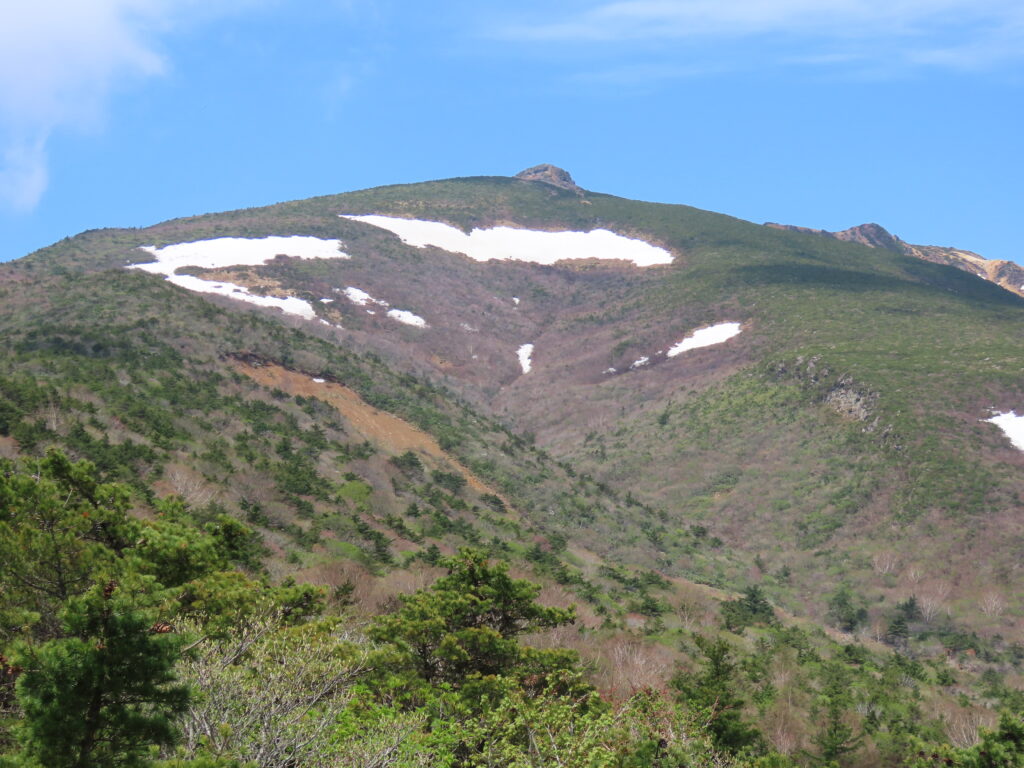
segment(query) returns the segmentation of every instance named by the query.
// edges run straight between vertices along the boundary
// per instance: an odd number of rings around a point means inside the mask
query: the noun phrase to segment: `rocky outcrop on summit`
[[[869,247],[880,248],[915,257],[926,261],[953,266],[993,282],[1018,295],[1024,296],[1024,267],[1009,261],[987,259],[973,252],[949,247],[912,245],[903,241],[876,223],[867,223],[837,232],[769,222],[765,226],[777,229],[802,232],[865,245]]]
[[[905,244],[897,237],[888,232],[885,228],[875,223],[867,223],[841,231],[833,233],[833,237],[840,240],[859,243],[871,247],[882,248],[896,252],[904,252]]]
[[[949,247],[931,246],[921,246],[905,244],[904,253],[934,263],[950,265],[975,274],[998,285],[1020,296],[1024,296],[1024,267],[1010,261],[986,259],[974,252]]]
[[[849,242],[856,242],[870,247],[883,248],[900,253],[905,253],[906,244],[879,225],[874,223],[867,223],[836,232],[771,222],[767,222],[765,226],[772,228],[813,234]]]
[[[540,181],[564,189],[575,191],[581,191],[580,187],[574,182],[571,176],[566,170],[550,164],[541,164],[524,170],[516,174],[516,178],[529,181]]]

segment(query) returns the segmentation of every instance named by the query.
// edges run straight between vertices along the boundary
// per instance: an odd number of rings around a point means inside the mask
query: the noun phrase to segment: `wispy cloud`
[[[0,156],[0,204],[16,211],[23,211],[32,209],[40,198],[47,185],[48,177],[45,156],[45,134],[40,134],[30,138],[11,138],[4,142]]]
[[[603,51],[614,45],[685,43],[691,49],[707,43],[763,39],[769,44],[767,55],[778,63],[809,62],[836,64],[886,56],[891,63],[966,68],[993,66],[1006,61],[1024,59],[1024,6],[1017,0],[619,0],[615,2],[577,2],[575,12],[558,16],[547,10],[522,15],[501,25],[498,36],[519,42],[600,45]],[[804,57],[801,47],[809,49]]]
[[[231,0],[210,4],[187,0],[35,0],[8,4],[0,24],[0,205],[19,211],[29,211],[38,203],[48,183],[46,143],[55,130],[67,127],[95,126],[100,122],[111,91],[120,84],[159,75],[169,66],[159,47],[160,38],[183,23],[192,23],[235,11],[253,4],[244,0]]]

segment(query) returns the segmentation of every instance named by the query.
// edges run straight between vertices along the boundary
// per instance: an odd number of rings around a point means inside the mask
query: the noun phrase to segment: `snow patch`
[[[518,306],[520,303],[520,298],[518,297],[512,297],[512,302],[513,300],[514,305]]]
[[[983,421],[994,424],[1000,428],[1016,449],[1024,451],[1024,415],[1018,417],[1014,411],[1004,413],[996,412],[993,417]]]
[[[322,298],[318,301],[320,301],[320,303],[326,304],[333,303],[335,299],[329,298]]]
[[[409,245],[422,248],[428,245],[463,254],[476,261],[501,260],[513,260],[550,265],[565,259],[604,259],[625,260],[642,267],[672,263],[673,257],[667,250],[638,239],[629,238],[604,229],[597,229],[587,232],[571,231],[549,232],[501,226],[488,229],[474,229],[468,234],[445,223],[376,215],[341,215],[343,218],[359,221],[391,231]]]
[[[630,371],[646,365],[649,363],[649,357],[643,356],[632,363],[629,367]]]
[[[162,246],[141,246],[140,249],[157,257],[154,262],[129,265],[129,267],[164,276],[166,280],[180,287],[196,292],[222,295],[263,307],[275,307],[288,314],[296,315],[311,320],[317,316],[309,302],[293,297],[282,298],[262,296],[250,292],[247,288],[230,283],[202,279],[196,276],[175,274],[178,269],[191,267],[212,269],[239,266],[257,266],[265,264],[278,255],[287,255],[305,259],[322,258],[350,258],[340,250],[341,241],[302,236],[282,237],[272,236],[264,238],[219,238]]]
[[[389,306],[387,302],[381,301],[376,299],[369,294],[362,290],[354,287],[349,286],[344,289],[345,296],[352,302],[360,306],[364,306],[368,304],[376,304],[385,307]]]
[[[606,374],[613,374],[617,373],[617,371],[614,367],[610,367],[603,372]]]
[[[345,296],[354,303],[360,306],[365,306],[371,304],[386,308],[391,306],[388,302],[377,299],[361,289],[350,286],[344,289]],[[388,309],[386,315],[396,321],[422,328],[428,327],[426,321],[421,317],[409,311],[398,309]],[[365,309],[368,314],[376,314],[375,310]]]
[[[325,258],[350,258],[348,254],[340,251],[341,241],[305,236],[272,236],[263,238],[239,238],[227,237],[161,246],[141,246],[141,249],[157,257],[157,262],[131,265],[152,273],[168,275],[182,267],[221,268],[236,266],[257,266],[265,264],[280,254],[305,259]]]
[[[523,373],[528,374],[532,368],[532,354],[534,350],[534,344],[528,343],[520,346],[517,351],[517,354]]]
[[[400,322],[410,325],[423,328],[427,327],[426,321],[421,317],[409,311],[397,309],[388,309],[387,316]]]
[[[315,312],[309,302],[293,297],[282,298],[258,295],[250,292],[247,288],[231,283],[205,280],[189,275],[172,275],[166,277],[167,281],[185,289],[195,292],[221,295],[253,304],[257,306],[277,308],[288,314],[296,315],[311,320],[316,318]]]
[[[721,343],[741,333],[740,322],[726,322],[696,330],[679,342],[671,347],[667,352],[667,357],[674,357],[688,350],[717,344]]]
[[[315,383],[325,383],[325,379],[315,377],[311,380]]]

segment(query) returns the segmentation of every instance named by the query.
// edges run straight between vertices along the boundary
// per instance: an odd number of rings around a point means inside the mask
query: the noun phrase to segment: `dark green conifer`
[[[143,580],[127,588],[111,581],[69,601],[62,617],[65,636],[34,646],[22,643],[15,654],[15,664],[24,670],[16,684],[17,698],[24,717],[16,733],[25,765],[77,768],[128,768],[145,765],[150,745],[171,743],[174,735],[172,719],[187,703],[187,689],[174,683],[173,667],[181,644],[171,625],[158,621]]]

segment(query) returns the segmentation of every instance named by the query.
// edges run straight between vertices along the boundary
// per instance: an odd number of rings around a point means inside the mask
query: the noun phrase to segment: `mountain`
[[[644,203],[578,188],[564,170],[540,165],[515,177],[474,177],[379,188],[166,222],[142,229],[91,230],[0,268],[0,326],[11,351],[0,366],[2,450],[27,453],[58,443],[134,484],[143,498],[174,492],[223,507],[262,529],[280,567],[340,584],[357,574],[380,574],[405,558],[431,558],[464,542],[489,543],[577,595],[589,595],[592,614],[643,623],[642,597],[698,582],[729,591],[759,584],[775,603],[798,615],[834,622],[836,596],[851,588],[865,612],[846,628],[885,642],[894,610],[911,598],[924,607],[913,642],[937,651],[974,632],[997,654],[1024,638],[1020,562],[1024,454],[991,418],[1024,408],[1023,298],[940,260],[939,250],[906,245],[874,225],[828,235],[760,225],[681,205]]]
[[[855,242],[872,247],[881,248],[916,257],[926,261],[953,266],[990,281],[1018,295],[1024,296],[1024,268],[1013,262],[1002,260],[990,260],[970,251],[949,247],[913,245],[906,243],[877,224],[867,223],[837,232],[831,232],[792,225],[765,223],[767,227],[808,233],[850,242]]]

